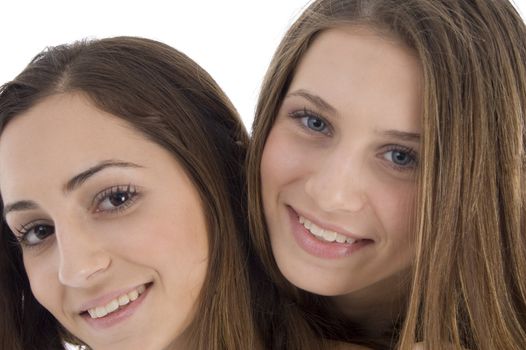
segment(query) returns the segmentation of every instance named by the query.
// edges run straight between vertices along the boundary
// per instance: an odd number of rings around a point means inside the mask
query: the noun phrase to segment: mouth
[[[118,296],[102,305],[99,305],[88,309],[81,313],[80,315],[84,317],[88,317],[92,319],[99,319],[108,318],[113,315],[121,311],[122,311],[136,303],[139,298],[151,287],[152,283],[148,283],[139,286],[132,290],[128,292]]]
[[[352,244],[360,240],[346,236],[335,231],[324,229],[318,226],[304,217],[298,214],[299,223],[303,225],[313,236],[325,242],[334,243],[334,242]]]
[[[305,251],[311,255],[321,258],[328,259],[337,259],[347,257],[364,248],[373,244],[374,240],[366,238],[360,238],[353,234],[345,231],[336,229],[330,225],[326,225],[322,226],[318,223],[314,223],[311,219],[304,216],[295,211],[292,207],[287,206],[291,225],[292,233],[298,245]]]

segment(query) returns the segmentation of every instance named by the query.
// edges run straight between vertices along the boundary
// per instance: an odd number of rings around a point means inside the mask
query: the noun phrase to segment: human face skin
[[[7,225],[21,241],[24,264],[34,296],[68,331],[95,349],[181,349],[186,340],[184,331],[192,320],[207,270],[208,258],[207,229],[199,195],[186,173],[170,153],[147,139],[125,122],[96,108],[80,95],[62,94],[47,98],[9,123],[0,138],[0,185]],[[115,299],[123,304],[136,297],[139,292],[138,298],[100,318],[92,318],[87,310],[95,309],[99,317],[116,306]]]
[[[348,26],[322,32],[314,41],[301,60],[281,106],[264,148],[261,165],[262,197],[273,253],[279,269],[290,282],[300,288],[318,294],[352,299],[359,298],[363,305],[376,303],[395,291],[395,286],[409,269],[412,257],[411,237],[421,123],[421,66],[412,52],[396,40],[364,27]]]

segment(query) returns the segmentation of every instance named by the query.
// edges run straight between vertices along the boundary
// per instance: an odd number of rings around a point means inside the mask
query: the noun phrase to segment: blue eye
[[[411,169],[416,167],[417,163],[417,159],[414,151],[410,149],[400,148],[395,148],[383,153],[383,157],[390,162],[396,167],[400,169]]]
[[[315,113],[304,108],[303,110],[297,111],[290,113],[290,116],[295,119],[297,119],[302,127],[311,132],[317,133],[330,134],[330,124],[326,122],[324,118]]]
[[[17,239],[18,239],[20,243],[26,246],[34,246],[39,244],[47,238],[55,233],[55,228],[50,225],[38,223],[30,223],[30,224],[22,226],[18,231],[20,235]]]
[[[321,119],[317,117],[312,116],[308,116],[303,118],[304,120],[304,124],[309,128],[313,130],[318,132],[322,132],[324,131],[326,127],[326,123]]]

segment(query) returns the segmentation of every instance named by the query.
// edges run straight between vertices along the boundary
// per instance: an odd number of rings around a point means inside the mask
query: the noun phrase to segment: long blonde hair
[[[423,66],[423,126],[418,203],[414,233],[415,257],[411,291],[408,297],[408,306],[401,318],[401,328],[390,333],[399,349],[410,349],[416,341],[424,341],[428,349],[443,349],[446,342],[455,348],[484,349],[524,349],[526,342],[526,175],[526,126],[526,26],[511,3],[506,0],[318,0],[308,7],[286,34],[274,56],[264,80],[253,126],[253,138],[248,157],[249,217],[252,239],[268,272],[283,290],[295,290],[280,273],[273,258],[263,214],[261,198],[260,163],[266,140],[299,61],[319,33],[330,28],[351,24],[361,24],[396,36],[417,54]]]

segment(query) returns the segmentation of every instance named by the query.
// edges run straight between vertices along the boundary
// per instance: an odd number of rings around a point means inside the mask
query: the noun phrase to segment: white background
[[[0,10],[0,84],[12,79],[22,70],[32,57],[47,46],[62,44],[84,38],[99,38],[121,35],[141,36],[164,42],[184,52],[205,68],[225,91],[239,111],[247,127],[251,125],[259,87],[271,57],[283,34],[305,6],[309,0],[174,0],[170,1],[150,0],[93,0],[89,1],[37,0],[4,0]],[[515,0],[523,18],[526,14],[526,0]]]
[[[142,36],[164,42],[184,52],[204,67],[227,93],[241,114],[246,126],[250,128],[260,83],[273,53],[285,31],[307,4],[308,0],[203,0],[199,1],[183,0],[162,1],[158,0],[105,0],[78,1],[48,0],[5,0],[0,9],[0,84],[12,79],[22,70],[32,57],[47,46],[62,44],[84,38],[99,38],[122,35]],[[524,19],[526,13],[526,0],[516,0],[515,2]]]

